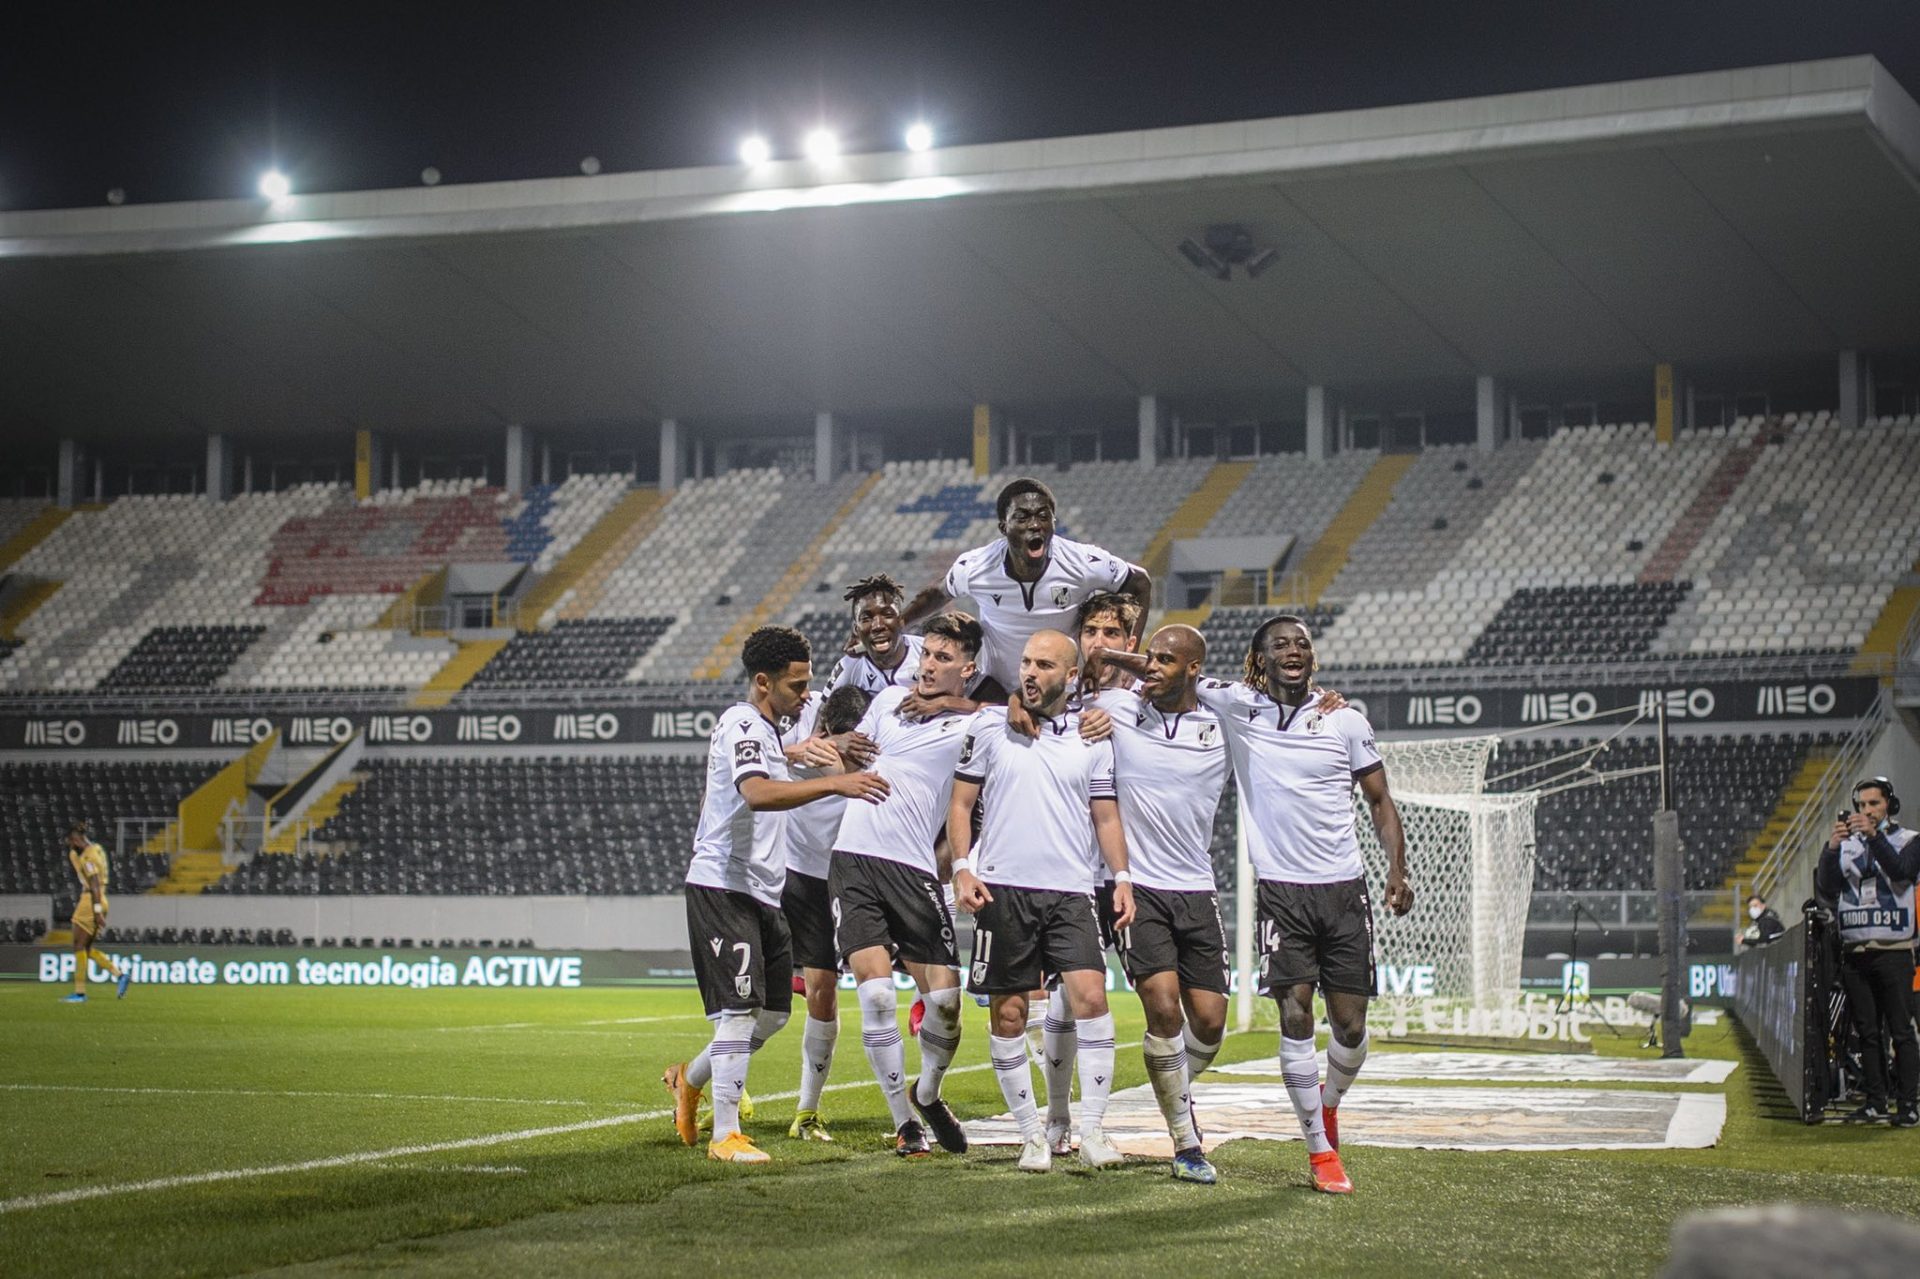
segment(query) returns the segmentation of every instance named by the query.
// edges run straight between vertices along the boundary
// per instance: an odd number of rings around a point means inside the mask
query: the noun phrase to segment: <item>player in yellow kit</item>
[[[86,1003],[87,966],[90,960],[108,969],[116,981],[117,997],[124,998],[130,983],[130,975],[120,969],[109,956],[94,946],[94,941],[104,929],[108,910],[107,894],[108,868],[106,855],[100,845],[89,840],[86,822],[75,822],[67,833],[68,859],[81,885],[82,891],[71,920],[75,955],[74,992],[63,1001],[70,1003]]]

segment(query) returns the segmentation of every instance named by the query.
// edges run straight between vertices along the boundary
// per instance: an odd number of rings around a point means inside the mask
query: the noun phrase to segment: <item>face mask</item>
[[[1761,905],[1756,904],[1749,907],[1749,912],[1750,918],[1757,920],[1762,916],[1765,908]]]

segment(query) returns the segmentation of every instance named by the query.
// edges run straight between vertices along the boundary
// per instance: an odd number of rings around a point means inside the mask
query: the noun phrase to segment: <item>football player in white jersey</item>
[[[1005,711],[989,706],[972,717],[957,770],[946,824],[957,898],[977,919],[969,986],[990,997],[991,1059],[1004,1097],[1022,1132],[1021,1170],[1047,1171],[1053,1160],[1044,1125],[1033,1099],[1025,1036],[1028,995],[1047,973],[1060,976],[1077,1023],[1082,1110],[1081,1159],[1095,1169],[1124,1160],[1102,1129],[1115,1055],[1114,1023],[1105,994],[1106,971],[1093,895],[1100,860],[1114,873],[1117,927],[1132,923],[1133,910],[1126,844],[1113,787],[1111,744],[1084,740],[1068,695],[1079,674],[1077,648],[1067,635],[1045,629],[1028,639],[1022,656],[1020,697],[1040,729],[1034,738],[1013,731]],[[976,856],[971,815],[977,798],[985,802]]]
[[[1353,787],[1358,784],[1389,862],[1385,901],[1395,916],[1410,912],[1415,898],[1407,876],[1403,832],[1370,724],[1350,706],[1328,713],[1316,704],[1316,659],[1311,634],[1301,618],[1283,615],[1268,619],[1253,635],[1239,683],[1202,679],[1197,691],[1200,702],[1218,717],[1251,822],[1246,835],[1257,884],[1262,991],[1278,1002],[1281,1022],[1280,1064],[1284,1081],[1305,1135],[1316,1189],[1349,1194],[1353,1188],[1338,1155],[1337,1108],[1367,1056],[1366,1005],[1375,991],[1372,909],[1354,823]],[[1321,1087],[1315,1052],[1315,986],[1324,994],[1331,1037],[1326,1083]]]
[[[791,780],[778,724],[797,717],[806,701],[812,672],[806,637],[787,627],[761,627],[747,637],[741,655],[749,679],[748,698],[722,713],[710,737],[705,795],[684,891],[695,974],[715,1035],[703,1058],[713,1086],[714,1129],[708,1157],[724,1162],[763,1163],[769,1159],[739,1129],[739,1108],[751,1052],[785,1024],[791,1008],[792,941],[780,905],[786,877],[784,828],[786,811],[833,795],[880,803],[888,791],[886,780],[868,772],[844,772],[807,780]],[[686,1066],[674,1066],[664,1076],[676,1099],[676,1130],[688,1145],[696,1143],[698,1101],[707,1080]]]
[[[850,605],[852,627],[846,653],[827,676],[827,692],[852,684],[875,696],[888,687],[913,687],[921,650],[920,637],[905,633],[901,610],[905,589],[890,576],[882,572],[849,585],[842,596]]]
[[[1157,629],[1147,645],[1144,674],[1135,690],[1108,685],[1093,700],[1111,716],[1116,785],[1134,881],[1135,919],[1117,934],[1118,948],[1147,1018],[1142,1058],[1174,1144],[1174,1178],[1211,1185],[1218,1175],[1203,1153],[1191,1103],[1190,1080],[1210,1063],[1223,1037],[1231,970],[1211,856],[1213,821],[1230,768],[1220,721],[1198,701],[1197,690],[1207,651],[1205,639],[1192,626],[1174,625]],[[1124,670],[1118,661],[1089,660],[1101,668]]]
[[[788,1134],[792,1139],[832,1141],[820,1108],[820,1099],[832,1065],[838,1033],[838,984],[840,960],[834,941],[834,919],[827,879],[833,843],[849,801],[837,795],[804,805],[787,814],[786,845],[787,874],[781,909],[787,922],[807,1008],[796,1113]],[[849,683],[820,698],[810,698],[794,731],[803,741],[785,750],[794,775],[805,778],[843,771],[843,757],[831,747],[814,762],[801,747],[822,745],[853,733],[872,699],[860,686]]]
[[[929,621],[915,690],[888,689],[872,702],[858,730],[879,749],[874,771],[891,785],[887,802],[881,806],[850,805],[835,839],[828,876],[836,943],[858,985],[866,1053],[892,1114],[897,1154],[907,1158],[930,1154],[926,1129],[943,1148],[957,1154],[967,1150],[966,1134],[939,1091],[961,1035],[958,959],[953,921],[942,885],[943,869],[937,849],[972,711],[910,711],[910,699],[936,704],[959,697],[972,676],[981,636],[978,623],[966,613],[948,611]],[[920,989],[925,1018],[919,1029],[921,1073],[910,1081],[906,1075],[892,970],[898,961]]]
[[[1010,688],[1017,677],[1025,639],[1040,630],[1071,631],[1078,606],[1095,593],[1116,591],[1133,597],[1144,607],[1150,598],[1151,580],[1146,571],[1099,547],[1055,535],[1056,501],[1047,484],[1024,476],[1007,484],[997,497],[996,512],[1001,538],[958,556],[942,581],[925,587],[907,606],[902,621],[909,626],[943,608],[957,596],[973,598],[985,637],[980,669]],[[1010,707],[1017,722],[1026,712]]]

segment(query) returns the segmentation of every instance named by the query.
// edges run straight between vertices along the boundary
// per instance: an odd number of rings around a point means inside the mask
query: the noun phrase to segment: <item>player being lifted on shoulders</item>
[[[820,1099],[831,1067],[837,1041],[839,956],[834,941],[834,918],[827,878],[833,843],[850,801],[836,795],[794,808],[787,816],[786,845],[787,874],[781,907],[792,938],[794,963],[800,972],[807,1012],[802,1038],[801,1074],[796,1113],[788,1134],[795,1139],[832,1141],[820,1111]],[[838,687],[823,698],[809,698],[793,733],[799,740],[784,751],[795,776],[810,778],[844,771],[841,747],[852,744],[852,752],[870,759],[871,740],[852,733],[864,715],[871,698],[860,686],[851,684]]]
[[[1119,591],[1146,605],[1152,583],[1146,571],[1099,547],[1055,535],[1056,501],[1047,484],[1027,476],[1008,483],[997,497],[996,514],[1001,538],[958,556],[942,581],[925,587],[906,607],[902,624],[910,625],[946,607],[951,599],[965,595],[974,599],[985,638],[979,669],[1010,688],[1019,676],[1023,646],[1030,636],[1045,629],[1068,633],[1080,605],[1094,593]],[[1014,707],[1016,722],[1025,712]]]
[[[1241,796],[1252,821],[1246,837],[1257,881],[1261,992],[1277,1000],[1281,1021],[1280,1061],[1283,1079],[1307,1141],[1315,1187],[1331,1193],[1352,1192],[1338,1153],[1337,1109],[1367,1056],[1366,1005],[1375,991],[1372,911],[1354,822],[1353,787],[1358,783],[1389,861],[1386,903],[1395,916],[1409,913],[1415,898],[1406,873],[1403,832],[1370,724],[1352,707],[1326,712],[1314,703],[1317,662],[1310,632],[1302,619],[1284,614],[1265,621],[1251,639],[1241,682],[1201,679],[1196,695],[1221,723]],[[1313,1002],[1316,984],[1324,995],[1331,1035],[1326,1083],[1322,1088],[1315,1054]]]
[[[705,793],[685,890],[693,965],[707,1015],[716,1027],[704,1059],[713,1085],[714,1129],[708,1157],[725,1162],[764,1163],[769,1159],[739,1129],[739,1108],[751,1052],[785,1025],[791,1009],[792,944],[780,907],[786,874],[786,811],[834,795],[878,803],[886,797],[887,782],[868,772],[847,772],[806,780],[791,779],[778,723],[800,715],[812,676],[807,640],[791,628],[772,626],[756,629],[743,644],[742,657],[749,681],[748,698],[722,713],[710,737]],[[676,1128],[687,1145],[697,1141],[697,1107],[704,1078],[686,1066],[674,1066],[664,1077],[676,1100]]]
[[[1081,1159],[1097,1169],[1123,1160],[1101,1128],[1114,1074],[1115,1031],[1105,992],[1106,971],[1093,897],[1097,859],[1114,872],[1117,926],[1131,924],[1133,909],[1125,839],[1113,786],[1111,744],[1084,740],[1068,698],[1078,674],[1078,652],[1071,638],[1045,629],[1025,641],[1019,697],[1039,728],[1034,738],[1013,731],[1006,711],[989,706],[973,716],[959,762],[946,825],[960,906],[977,917],[970,987],[990,997],[991,1057],[1001,1091],[1023,1135],[1020,1169],[1039,1172],[1051,1168],[1052,1154],[1032,1090],[1025,1038],[1028,993],[1040,985],[1043,973],[1059,975],[1077,1023],[1082,1104]],[[984,799],[984,819],[976,850],[971,823],[975,799]]]
[[[847,652],[833,668],[826,681],[827,692],[853,685],[874,696],[888,687],[913,687],[922,649],[920,637],[905,632],[901,609],[905,589],[892,577],[882,572],[849,585],[842,596],[850,605],[852,630]]]
[[[829,879],[837,945],[858,985],[865,1051],[891,1112],[897,1153],[905,1158],[929,1155],[927,1128],[944,1150],[965,1152],[968,1138],[939,1091],[961,1036],[958,960],[953,922],[942,886],[936,846],[948,815],[955,771],[966,741],[969,709],[909,710],[910,700],[933,706],[962,702],[980,644],[980,625],[964,612],[948,611],[928,622],[915,689],[888,689],[873,700],[858,728],[879,750],[873,771],[890,785],[885,805],[849,805],[834,844]],[[919,987],[925,1012],[919,1031],[921,1072],[914,1080],[906,1077],[892,969],[897,959]]]

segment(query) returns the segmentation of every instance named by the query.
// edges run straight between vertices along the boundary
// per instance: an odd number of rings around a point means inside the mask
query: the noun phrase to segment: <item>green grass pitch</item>
[[[1520,1154],[1348,1148],[1357,1195],[1337,1200],[1309,1190],[1301,1144],[1236,1141],[1216,1154],[1223,1182],[1211,1188],[1174,1184],[1155,1160],[1096,1175],[1071,1162],[1045,1178],[1016,1174],[1007,1147],[904,1164],[889,1153],[885,1109],[861,1054],[857,1004],[843,996],[843,1030],[827,1109],[837,1145],[788,1142],[800,1033],[791,1026],[754,1060],[749,1089],[763,1100],[749,1129],[777,1161],[768,1168],[723,1167],[680,1145],[665,1114],[659,1069],[696,1052],[708,1036],[692,991],[596,989],[574,991],[138,989],[122,1003],[104,988],[87,1007],[61,1006],[56,988],[21,982],[0,991],[0,1274],[232,1274],[286,1266],[320,1272],[395,1271],[480,1277],[600,1272],[666,1274],[1113,1274],[1154,1270],[1201,1274],[1622,1275],[1656,1271],[1673,1221],[1696,1208],[1790,1200],[1920,1208],[1920,1143],[1911,1132],[1814,1129],[1767,1115],[1765,1071],[1750,1054],[1728,1084],[1729,1116],[1721,1146],[1703,1151]],[[1003,1109],[985,1058],[984,1014],[968,1005],[965,1040],[948,1091],[963,1118]],[[1141,1083],[1138,1004],[1120,993],[1120,1088]],[[1701,1027],[1687,1045],[1692,1055],[1741,1056],[1735,1031]],[[1229,1038],[1223,1062],[1272,1054],[1271,1031]],[[108,1193],[62,1203],[45,1197],[104,1188]]]

